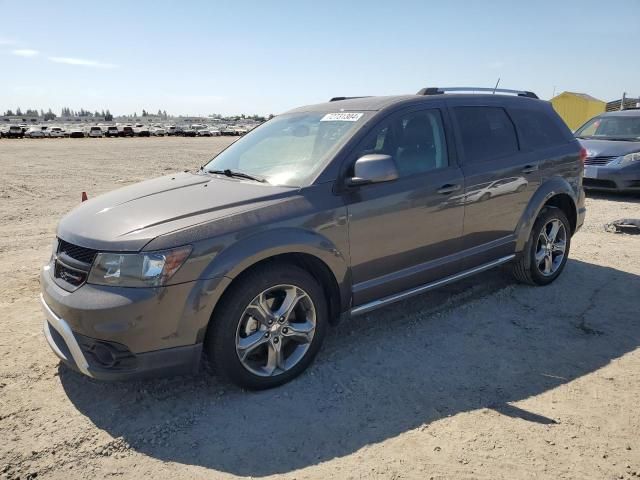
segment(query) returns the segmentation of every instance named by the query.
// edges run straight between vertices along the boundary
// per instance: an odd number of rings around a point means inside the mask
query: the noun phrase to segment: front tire
[[[328,324],[328,308],[323,288],[308,272],[294,265],[278,263],[269,263],[245,274],[234,283],[214,311],[205,341],[205,349],[217,372],[230,381],[241,387],[256,390],[266,389],[281,385],[295,378],[309,366],[320,349]]]
[[[547,285],[554,281],[562,272],[566,264],[570,250],[571,236],[571,229],[568,219],[560,208],[547,206],[543,208],[535,222],[524,250],[519,258],[515,260],[512,270],[515,278],[520,282],[532,285]]]

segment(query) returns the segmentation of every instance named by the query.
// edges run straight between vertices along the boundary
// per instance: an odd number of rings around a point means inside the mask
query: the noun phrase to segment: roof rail
[[[433,95],[444,94],[448,92],[468,92],[466,93],[480,92],[503,93],[512,94],[523,97],[538,99],[539,97],[534,93],[530,91],[495,88],[471,87],[431,87],[429,88],[424,88],[417,92],[417,95]]]
[[[367,98],[369,97],[367,96],[357,96],[351,97],[339,96],[337,97],[333,97],[328,101],[330,102],[346,100],[352,99]]]

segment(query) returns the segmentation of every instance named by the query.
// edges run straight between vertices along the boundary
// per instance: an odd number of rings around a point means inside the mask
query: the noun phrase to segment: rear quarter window
[[[476,163],[488,161],[517,153],[519,149],[518,140],[513,122],[512,122],[503,107],[465,106],[453,108],[454,113],[459,129],[466,163]]]
[[[549,113],[539,110],[516,108],[510,108],[509,112],[517,128],[523,150],[537,150],[559,145],[566,143],[570,140],[555,118]]]

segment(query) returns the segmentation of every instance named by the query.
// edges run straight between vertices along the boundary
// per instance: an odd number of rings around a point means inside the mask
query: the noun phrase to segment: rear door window
[[[539,110],[535,110],[515,108],[508,111],[518,130],[523,150],[536,150],[568,143],[562,131],[558,126],[554,119],[544,112]]]
[[[488,161],[517,153],[519,149],[518,140],[514,125],[504,109],[500,107],[468,106],[470,107],[454,107],[454,113],[460,132],[466,163],[476,163]]]

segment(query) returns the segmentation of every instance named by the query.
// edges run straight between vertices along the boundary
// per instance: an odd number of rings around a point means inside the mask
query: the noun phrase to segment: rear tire
[[[550,284],[562,273],[569,255],[571,239],[571,230],[569,222],[563,211],[556,207],[546,206],[539,214],[531,231],[530,236],[521,255],[513,263],[512,272],[517,281],[522,283],[540,286]]]
[[[205,350],[215,369],[224,378],[241,387],[254,390],[268,389],[288,382],[304,371],[311,363],[321,347],[328,324],[328,309],[324,290],[312,275],[297,266],[281,263],[269,263],[243,275],[230,288],[214,311],[205,341]]]

